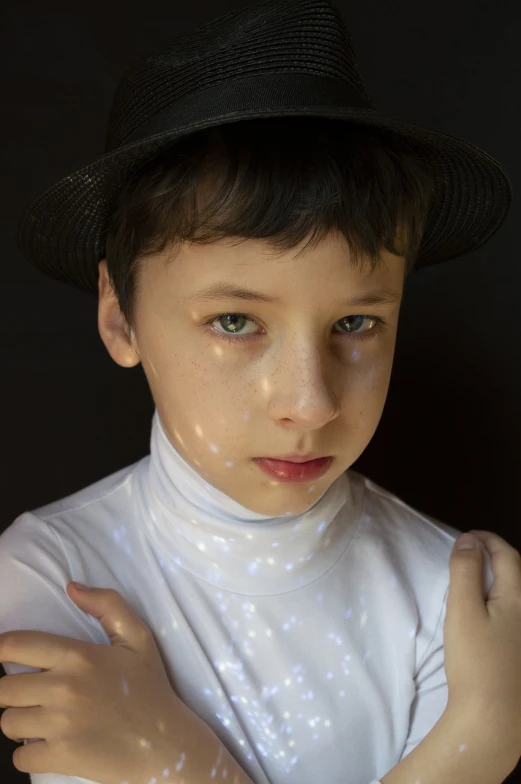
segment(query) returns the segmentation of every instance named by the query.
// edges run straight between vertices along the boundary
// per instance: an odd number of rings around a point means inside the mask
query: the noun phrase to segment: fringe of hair
[[[134,172],[111,207],[107,225],[106,254],[109,277],[121,311],[130,327],[134,326],[134,306],[146,258],[171,247],[173,259],[180,243],[207,244],[226,237],[238,239],[232,246],[253,238],[265,241],[273,250],[284,253],[310,237],[300,253],[322,241],[331,232],[341,232],[349,245],[351,264],[359,267],[369,264],[372,273],[382,265],[381,248],[406,259],[406,279],[412,270],[423,235],[435,179],[398,136],[389,131],[361,124],[316,117],[258,118],[201,130],[178,140]]]

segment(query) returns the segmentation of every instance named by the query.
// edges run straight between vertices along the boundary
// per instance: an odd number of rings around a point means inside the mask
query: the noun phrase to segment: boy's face
[[[383,412],[391,375],[405,271],[405,259],[383,251],[384,266],[371,276],[368,267],[353,269],[349,264],[349,249],[342,235],[334,234],[295,260],[296,249],[275,257],[261,240],[250,240],[233,248],[225,239],[207,246],[183,245],[174,260],[168,250],[146,259],[135,307],[136,321],[132,338],[108,283],[105,258],[99,265],[99,301],[98,324],[102,339],[115,362],[127,368],[141,362],[165,431],[178,452],[209,483],[250,510],[273,517],[304,512],[322,496],[330,485],[358,459],[373,437]],[[277,482],[255,465],[254,457],[278,457],[298,451],[334,456],[327,473],[313,482]],[[220,280],[281,299],[280,304],[233,299],[203,301],[196,293]],[[348,306],[346,300],[375,293],[384,288],[394,293],[394,303]],[[249,336],[244,342],[228,342],[204,331],[213,328],[217,334]],[[381,317],[387,324],[365,341],[355,335],[369,336],[377,325],[366,317]],[[223,314],[246,314],[242,317],[214,319]],[[213,318],[213,326],[200,326]]]

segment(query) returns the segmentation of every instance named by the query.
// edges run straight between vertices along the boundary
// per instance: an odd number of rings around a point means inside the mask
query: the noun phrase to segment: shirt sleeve
[[[432,640],[425,653],[415,675],[415,695],[411,706],[408,736],[399,761],[403,760],[430,732],[440,719],[447,705],[448,699],[448,687],[444,665],[444,654],[443,633],[448,593],[447,589],[439,619]]]
[[[0,573],[1,579],[0,602],[0,633],[16,630],[34,630],[70,637],[92,643],[108,644],[108,639],[92,622],[89,615],[76,606],[66,593],[66,585],[71,580],[86,581],[82,573],[72,574],[62,545],[54,530],[42,520],[27,511],[14,521],[0,536]],[[83,778],[49,772],[42,774],[29,774],[31,784],[99,784]],[[7,675],[25,672],[40,672],[42,669],[11,662],[0,661]],[[23,744],[40,739],[26,739]]]
[[[409,721],[409,728],[406,743],[396,764],[402,761],[429,733],[438,722],[446,707],[448,699],[448,688],[444,666],[443,631],[448,593],[447,589],[441,612],[432,639],[425,652],[415,674],[415,695],[411,705]],[[380,779],[374,779],[368,784],[381,784]]]

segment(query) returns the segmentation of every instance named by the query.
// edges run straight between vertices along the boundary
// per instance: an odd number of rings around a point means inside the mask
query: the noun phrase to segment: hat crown
[[[338,10],[329,0],[269,0],[251,7],[236,10],[178,37],[134,62],[124,74],[116,90],[108,122],[105,152],[109,152],[122,146],[144,123],[190,94],[203,91],[219,83],[242,79],[260,74],[296,72],[328,78],[347,85],[372,107],[376,107],[360,75],[349,33]]]

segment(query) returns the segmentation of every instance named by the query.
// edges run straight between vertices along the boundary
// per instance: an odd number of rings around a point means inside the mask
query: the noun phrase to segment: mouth
[[[333,456],[311,460],[297,462],[294,460],[282,460],[278,458],[255,458],[254,461],[263,471],[279,481],[288,482],[308,482],[322,477],[329,469],[334,459]]]
[[[332,457],[331,455],[319,455],[311,453],[310,454],[302,456],[292,454],[284,456],[276,457],[267,457],[267,456],[255,458],[255,459],[268,460],[273,460],[285,462],[298,463],[304,463],[311,462],[317,460],[324,460],[328,459]]]

